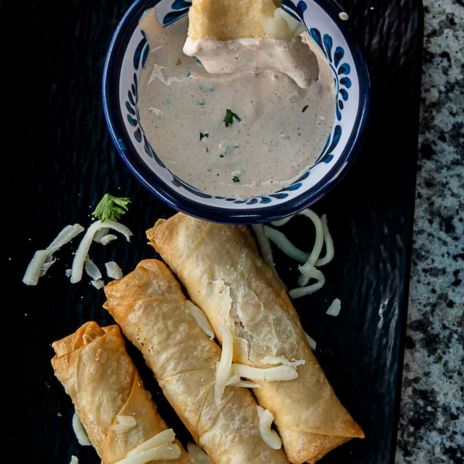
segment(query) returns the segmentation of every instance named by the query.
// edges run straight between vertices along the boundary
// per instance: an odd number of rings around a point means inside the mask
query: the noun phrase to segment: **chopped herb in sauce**
[[[302,110],[303,113],[308,109],[309,105],[305,105]]]
[[[228,127],[232,125],[235,118],[237,121],[241,121],[241,118],[231,110],[227,108],[226,113],[224,120],[225,126]]]
[[[234,183],[238,183],[240,182],[240,178],[237,176],[233,176],[232,178],[232,182]]]
[[[209,133],[205,132],[206,133],[200,132],[200,136],[199,138],[200,142],[203,138],[207,138],[209,137]]]
[[[200,106],[204,106],[206,103],[206,102],[203,98],[199,98],[196,100],[196,104]]]

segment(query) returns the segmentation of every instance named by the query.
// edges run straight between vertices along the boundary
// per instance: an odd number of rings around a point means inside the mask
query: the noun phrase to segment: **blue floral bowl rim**
[[[364,57],[347,21],[342,20],[338,15],[344,10],[332,0],[313,0],[330,16],[344,36],[351,50],[359,79],[359,96],[360,104],[353,129],[340,158],[328,174],[315,186],[303,192],[297,197],[282,204],[250,209],[234,209],[205,205],[184,197],[162,182],[158,177],[144,162],[133,147],[124,126],[122,115],[119,109],[119,80],[125,49],[143,11],[156,5],[161,0],[135,0],[126,12],[115,30],[108,49],[103,70],[102,93],[104,116],[113,142],[122,160],[143,186],[169,207],[198,218],[223,223],[244,224],[269,222],[295,214],[319,200],[337,185],[344,176],[359,151],[368,121],[370,106],[370,81],[368,69]]]

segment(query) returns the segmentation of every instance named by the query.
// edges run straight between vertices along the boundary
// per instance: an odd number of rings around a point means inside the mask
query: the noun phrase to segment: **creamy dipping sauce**
[[[335,101],[332,74],[327,64],[305,44],[307,51],[307,62],[311,67],[308,75],[318,79],[301,89],[291,77],[275,70],[262,70],[260,65],[251,70],[249,63],[230,74],[209,74],[197,59],[183,54],[183,48],[187,35],[188,20],[180,20],[164,29],[158,22],[152,10],[148,10],[142,19],[141,26],[150,45],[150,52],[141,75],[139,105],[141,123],[150,144],[172,173],[191,185],[208,194],[245,199],[253,196],[266,195],[288,186],[313,164],[329,136],[332,125]],[[274,40],[271,46],[265,46],[263,53],[272,54],[261,61],[270,63],[286,54],[278,47],[288,47],[288,43]],[[239,46],[243,63],[246,50],[242,42]],[[298,43],[298,57],[301,53],[301,43]],[[221,67],[219,51],[217,66]],[[214,62],[214,57],[209,54],[209,60]],[[289,68],[294,66],[294,62],[289,62]]]

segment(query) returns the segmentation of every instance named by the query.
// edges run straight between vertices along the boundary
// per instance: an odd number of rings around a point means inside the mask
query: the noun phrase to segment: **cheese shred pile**
[[[106,245],[117,238],[115,235],[109,234],[109,230],[113,230],[122,234],[129,243],[133,233],[125,226],[117,222],[109,220],[103,221],[97,220],[90,225],[86,231],[73,258],[72,268],[66,271],[66,276],[70,278],[71,283],[81,282],[84,271],[91,278],[90,282],[95,288],[100,289],[104,287],[103,277],[101,271],[89,256],[90,248],[93,242]],[[23,283],[30,286],[34,286],[38,284],[39,279],[46,274],[49,269],[56,261],[54,254],[65,245],[72,241],[77,236],[86,230],[79,224],[67,225],[58,235],[46,249],[36,251],[26,270],[23,279]],[[107,276],[112,279],[118,279],[122,277],[122,272],[119,266],[112,261],[105,264]]]
[[[79,224],[75,224],[73,225],[69,225],[65,227],[45,250],[38,250],[34,255],[27,268],[23,279],[23,283],[30,286],[36,286],[40,278],[46,274],[48,270],[56,261],[53,256],[57,251],[72,240],[78,235],[82,233],[85,229]]]
[[[292,243],[283,232],[279,231],[276,227],[281,227],[288,223],[294,216],[273,222],[271,228],[269,225],[253,227],[263,259],[275,269],[270,244],[271,242],[286,255],[292,259],[300,263],[298,267],[300,274],[298,281],[299,286],[289,291],[289,295],[294,299],[312,294],[321,289],[325,283],[325,276],[318,268],[331,262],[334,256],[334,248],[333,241],[328,227],[326,215],[319,217],[315,212],[310,209],[306,209],[297,214],[307,218],[312,222],[315,229],[315,238],[310,252],[306,252],[301,250]],[[325,253],[321,256],[324,249]]]

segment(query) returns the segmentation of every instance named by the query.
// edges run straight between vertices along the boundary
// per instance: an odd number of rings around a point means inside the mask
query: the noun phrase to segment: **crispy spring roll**
[[[286,292],[272,271],[261,258],[248,228],[222,225],[201,221],[179,213],[168,220],[160,220],[147,234],[152,245],[183,283],[192,299],[206,314],[218,338],[220,325],[225,324],[234,331],[234,361],[256,367],[269,367],[270,360],[282,357],[290,361],[296,360],[305,361],[298,369],[298,379],[288,382],[263,382],[262,388],[253,390],[259,403],[273,413],[289,460],[293,463],[315,462],[331,450],[354,437],[364,438],[364,433],[338,400],[309,346],[295,310]]]
[[[204,39],[228,40],[240,38],[257,38],[266,37],[267,35],[263,18],[272,18],[278,2],[271,0],[242,0],[238,2],[229,0],[194,0],[189,11],[189,37],[195,40]]]
[[[264,443],[259,433],[257,404],[251,393],[247,389],[228,387],[220,402],[216,403],[214,394],[216,365],[220,358],[220,348],[199,326],[192,314],[192,303],[185,298],[176,279],[162,262],[155,260],[144,260],[133,271],[120,280],[112,282],[105,287],[107,300],[104,306],[113,316],[129,339],[142,353],[167,398],[198,444],[203,447],[215,464],[283,464],[288,462],[282,449],[274,451]]]
[[[132,361],[125,350],[125,344],[117,325],[101,328],[94,322],[87,322],[73,334],[52,344],[56,354],[51,361],[56,375],[72,399],[78,414],[91,442],[104,464],[112,464],[126,457],[128,453],[142,443],[159,433],[169,428],[159,415],[149,393],[144,388],[139,375]],[[186,464],[191,463],[180,443],[176,442],[182,452],[179,459],[156,461],[165,464],[171,463]],[[121,416],[134,418],[135,422],[129,430],[122,430],[116,426]]]

